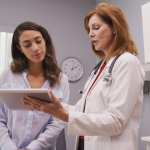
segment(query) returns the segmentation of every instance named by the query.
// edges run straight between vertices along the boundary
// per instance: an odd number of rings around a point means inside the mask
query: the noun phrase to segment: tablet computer
[[[25,109],[29,108],[25,105],[24,105],[23,101],[23,97],[28,96],[32,97],[38,100],[41,100],[45,102],[50,102],[50,99],[48,95],[48,89],[0,89],[0,101],[1,103],[5,103],[9,108],[14,109]]]

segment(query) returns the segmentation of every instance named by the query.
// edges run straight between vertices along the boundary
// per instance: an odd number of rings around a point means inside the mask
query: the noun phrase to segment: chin
[[[107,49],[105,47],[101,46],[97,47],[99,46],[95,47],[95,51],[105,51]]]
[[[39,63],[43,62],[44,59],[35,59],[31,61],[34,63]]]
[[[95,51],[102,51],[103,48],[100,46],[94,46]]]
[[[105,51],[101,48],[95,48],[96,53],[97,52],[102,51]]]

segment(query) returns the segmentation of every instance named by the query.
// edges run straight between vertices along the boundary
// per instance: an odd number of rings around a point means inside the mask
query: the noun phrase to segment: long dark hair
[[[57,63],[54,46],[53,45],[52,40],[48,32],[45,28],[40,25],[36,24],[37,23],[26,21],[28,22],[24,22],[17,26],[15,30],[13,35],[11,48],[12,58],[11,69],[13,73],[20,73],[28,69],[28,60],[25,55],[21,52],[19,42],[20,35],[25,31],[28,30],[32,30],[37,31],[41,33],[45,41],[46,45],[46,53],[45,58],[43,61],[43,65],[44,77],[49,81],[50,85],[50,86],[54,86],[55,84],[59,83],[59,78],[61,70],[60,69],[57,64]]]

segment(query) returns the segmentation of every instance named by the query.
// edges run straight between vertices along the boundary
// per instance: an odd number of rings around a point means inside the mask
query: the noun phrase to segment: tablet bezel
[[[28,89],[0,89],[0,93],[9,93],[7,94],[11,93],[9,94],[13,93],[11,94],[15,93],[17,94],[18,93],[25,93],[23,94],[32,93],[48,93],[48,89],[35,89],[32,88]]]
[[[37,100],[42,101],[47,103],[51,102],[50,101],[48,94],[48,89],[0,89],[0,102],[4,103],[9,107],[13,109],[22,109],[26,108],[23,103],[22,99],[19,98],[23,97],[22,98],[26,96],[29,96]],[[15,99],[18,98],[20,99]],[[33,95],[31,96],[29,95]],[[34,95],[34,98],[33,96]]]

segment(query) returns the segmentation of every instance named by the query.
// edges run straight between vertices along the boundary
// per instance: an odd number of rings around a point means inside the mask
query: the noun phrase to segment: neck
[[[43,69],[42,64],[29,64],[28,73],[29,74],[35,76],[43,76]]]

